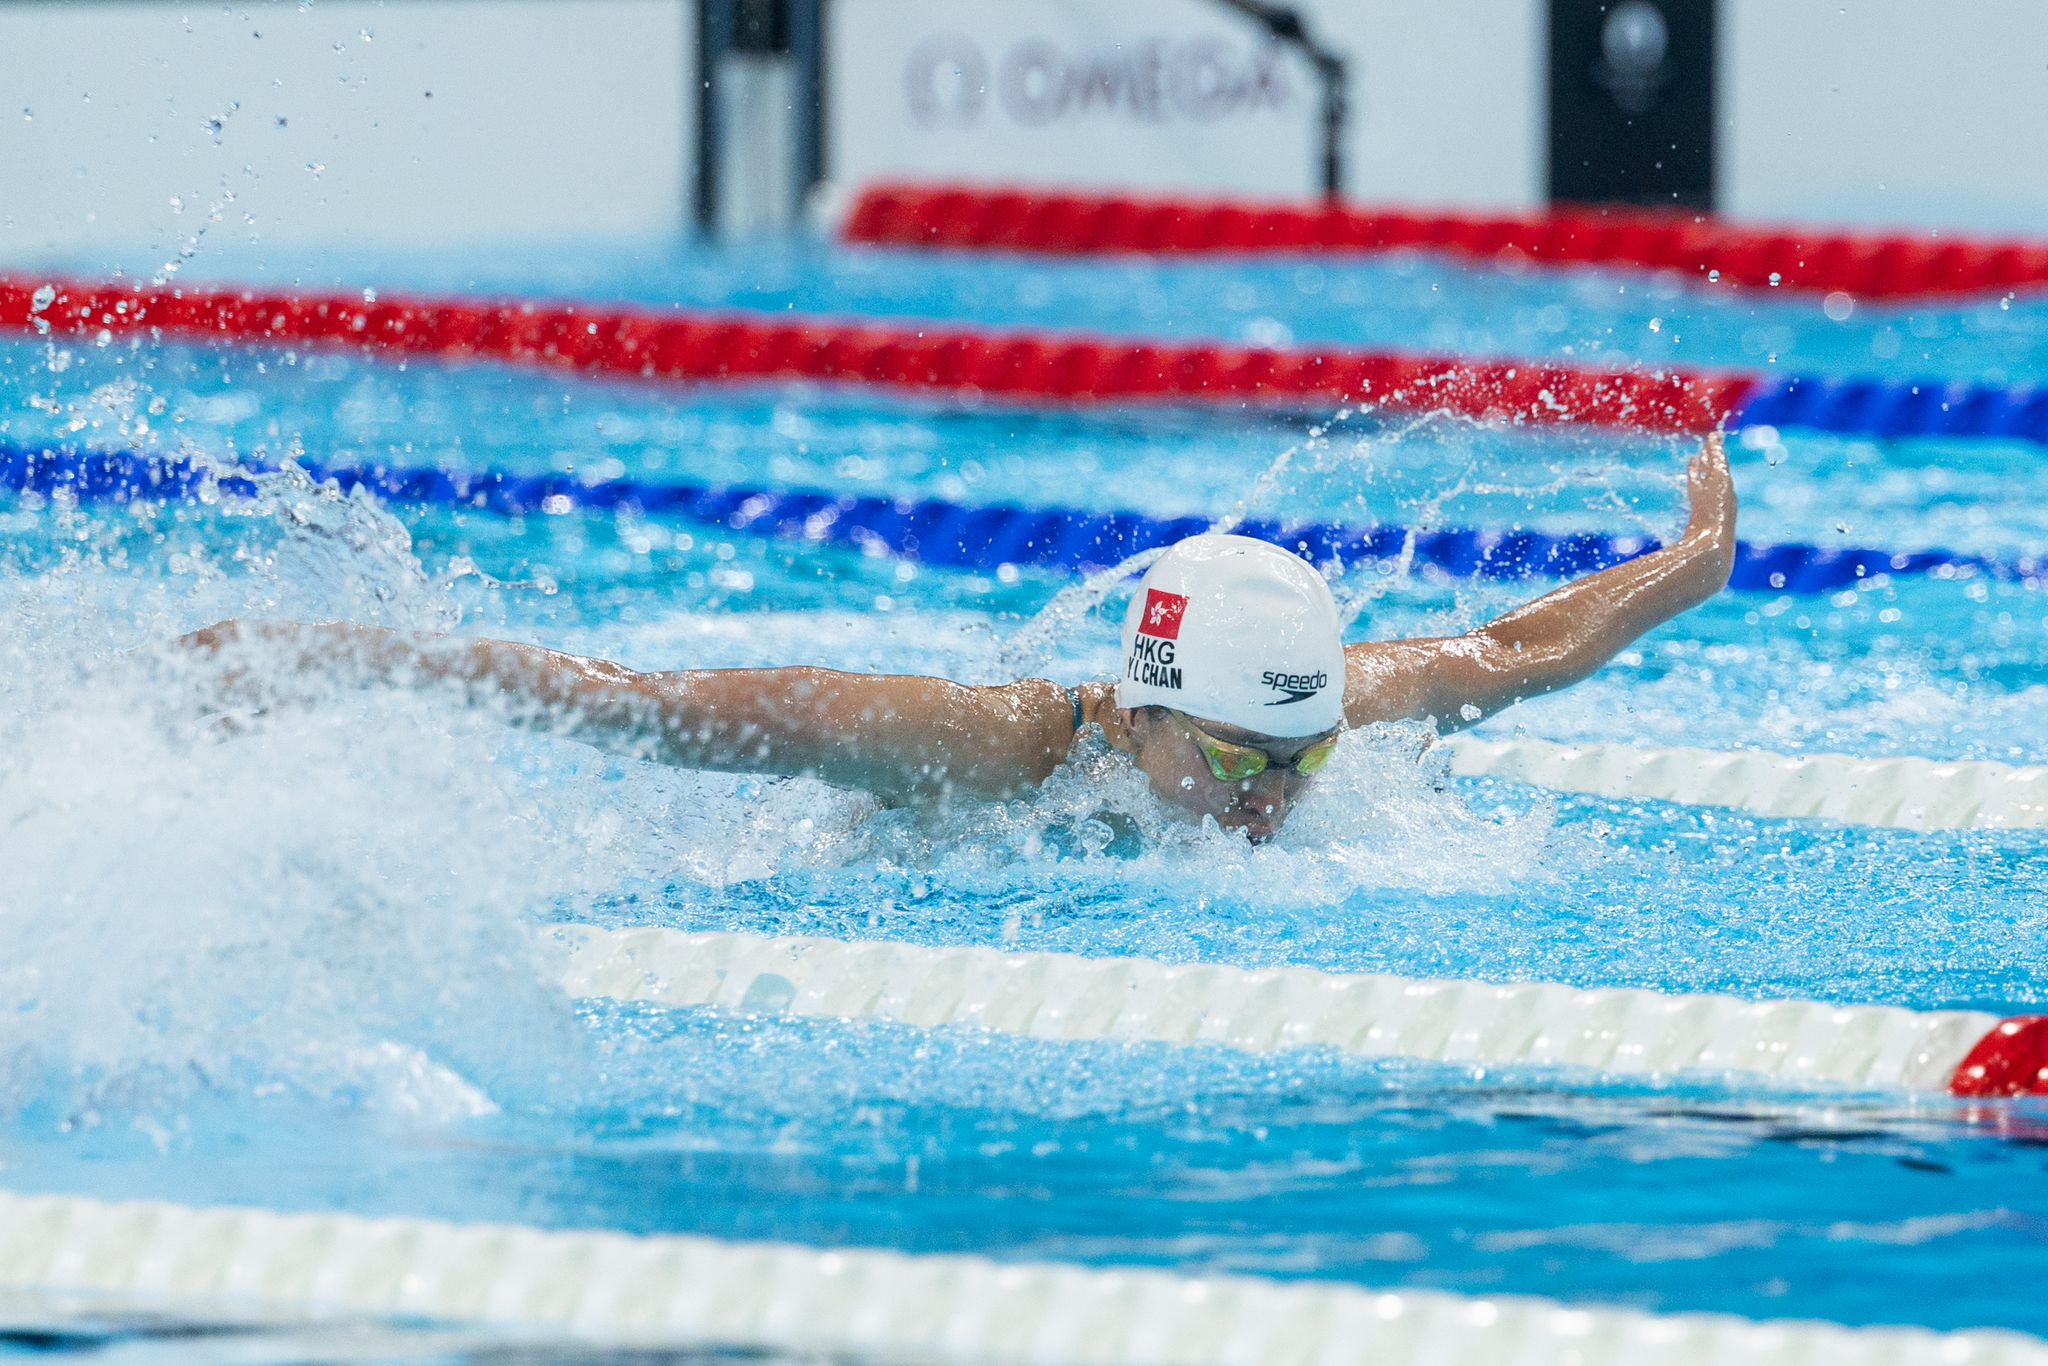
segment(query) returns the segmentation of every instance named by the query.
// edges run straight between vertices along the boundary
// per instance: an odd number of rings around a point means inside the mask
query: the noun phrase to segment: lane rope
[[[315,482],[332,481],[344,492],[360,488],[386,499],[508,515],[561,515],[576,511],[676,516],[726,529],[887,554],[940,568],[994,572],[1006,566],[1086,571],[1111,567],[1140,552],[1210,529],[1210,517],[1160,519],[1133,512],[983,505],[679,482],[592,480],[569,474],[533,475],[299,463]],[[1369,528],[1252,518],[1237,529],[1323,564],[1377,562],[1390,570],[1407,554],[1412,565],[1454,578],[1576,577],[1658,549],[1655,539],[1589,533],[1550,534],[1531,530]],[[1886,578],[1988,579],[2034,585],[2048,577],[2048,560],[1988,556],[1940,550],[1894,552],[1865,548],[1740,542],[1729,586],[1739,591],[1818,595]],[[118,451],[86,451],[0,446],[0,489],[111,502],[192,498],[209,489],[237,496],[252,495],[256,485],[240,475],[213,475],[205,465],[187,458]]]
[[[1261,969],[888,942],[578,925],[562,928],[573,952],[564,983],[572,996],[846,1020],[877,1020],[924,1028],[964,1026],[1032,1039],[1209,1044],[1256,1053],[1321,1046],[1360,1056],[1475,1064],[1571,1067],[1612,1075],[1666,1077],[1688,1072],[1757,1076],[1784,1084],[1818,1084],[1984,1098],[2048,1094],[2048,1016],[2004,1018],[1978,1011],[1931,1011],[1619,988],[1585,989],[1545,983],[1493,983],[1330,972],[1303,967]]]
[[[1531,739],[1491,740],[1462,734],[1445,740],[1454,774],[1522,783],[1553,790],[1617,799],[1732,808],[1773,818],[1832,820],[1839,823],[1915,830],[2048,828],[2048,768],[1983,761],[1942,761],[1906,756],[1870,759],[1828,754],[1791,756],[1764,751],[1713,751],[1691,748],[1637,748],[1613,744],[1563,744]]]
[[[958,248],[1064,255],[1119,253],[1191,255],[1425,250],[1470,260],[1564,266],[1602,265],[1677,272],[1703,285],[1848,293],[1873,300],[1993,292],[2048,285],[2048,244],[1926,235],[1841,233],[1818,228],[1746,227],[1695,214],[1607,208],[1512,215],[1401,212],[1359,207],[1100,195],[1042,190],[881,184],[863,190],[840,227],[842,240],[869,245]]]
[[[1983,384],[1793,377],[1760,381],[1731,417],[1731,423],[1744,427],[1791,427],[1886,440],[1905,438],[1963,438],[2048,444],[2048,387]]]
[[[1542,362],[1498,362],[1332,349],[1315,351],[1120,341],[1075,336],[983,333],[953,327],[787,322],[564,304],[269,294],[246,291],[127,287],[0,278],[0,325],[47,335],[291,343],[458,360],[486,360],[653,380],[784,382],[803,379],[1032,402],[1225,402],[1322,411],[1355,401],[1389,412],[1449,413],[1478,419],[1547,423],[1570,421],[1663,433],[1698,433],[1716,426],[1756,382],[1751,377],[1652,369],[1609,372]]]
[[[708,1345],[881,1360],[1212,1366],[1294,1366],[1353,1361],[1500,1364],[1571,1360],[1581,1366],[1688,1366],[1757,1361],[1864,1366],[1923,1360],[1957,1366],[2048,1366],[2048,1342],[2012,1331],[1869,1327],[1569,1305],[1528,1296],[1468,1297],[1440,1291],[1378,1291],[1338,1283],[1032,1262],[667,1235],[643,1236],[510,1225],[0,1194],[0,1284],[21,1291],[80,1296],[245,1322],[347,1314],[512,1327],[605,1347],[657,1349]]]
[[[1230,404],[1294,412],[1361,403],[1370,409],[1535,424],[1574,422],[1670,435],[1699,433],[1720,425],[1793,427],[1878,438],[1975,438],[2048,444],[2048,388],[1904,379],[1789,377],[1647,369],[1605,372],[1561,365],[1324,349],[1274,349],[1116,341],[1074,336],[984,333],[955,328],[783,322],[580,305],[256,294],[252,292],[127,289],[0,278],[0,324],[48,335],[292,344],[535,366],[654,381],[773,384],[811,381],[932,392],[967,402]]]

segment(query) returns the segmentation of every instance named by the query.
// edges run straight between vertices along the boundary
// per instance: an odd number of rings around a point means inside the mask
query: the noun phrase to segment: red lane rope
[[[1954,1095],[1967,1098],[1993,1098],[2026,1095],[2048,1095],[2048,1015],[2008,1018],[1978,1041],[1954,1073],[1949,1086]]]
[[[1223,254],[1424,249],[1479,260],[1564,265],[1602,264],[1679,272],[1708,284],[1842,292],[1874,299],[1995,291],[2048,284],[2048,244],[1744,227],[1680,213],[1614,209],[1495,216],[1396,212],[1351,208],[878,184],[862,193],[841,232],[847,241],[879,245],[968,248],[1055,254]]]
[[[225,338],[548,366],[596,374],[697,382],[809,379],[1041,402],[1188,401],[1331,407],[1354,401],[1397,412],[1447,412],[1471,417],[1551,423],[1570,421],[1667,433],[1704,431],[1720,423],[1755,386],[1753,377],[1664,371],[1604,372],[1573,367],[1378,353],[1155,344],[1081,337],[982,334],[965,330],[757,320],[553,304],[291,295],[44,283],[0,278],[0,325],[77,335],[140,333],[177,339]]]

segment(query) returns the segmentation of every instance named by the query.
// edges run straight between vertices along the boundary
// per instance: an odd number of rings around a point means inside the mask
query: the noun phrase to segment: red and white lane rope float
[[[1748,227],[1683,213],[1611,209],[1508,215],[1405,212],[1357,207],[1118,196],[947,186],[877,185],[861,194],[840,228],[845,241],[879,245],[978,249],[1064,255],[1131,253],[1161,255],[1429,251],[1471,260],[1565,266],[1601,265],[1675,272],[1704,285],[1841,292],[1873,299],[1998,292],[2048,285],[2048,243]]]
[[[349,1315],[519,1330],[525,1348],[545,1353],[549,1339],[613,1349],[740,1348],[886,1361],[987,1363],[991,1366],[1329,1366],[1357,1361],[1507,1366],[1566,1361],[1582,1366],[1691,1366],[1763,1362],[1823,1366],[2048,1366],[2048,1342],[2004,1330],[1945,1332],[1579,1306],[1514,1295],[1480,1298],[1427,1290],[1381,1291],[1337,1283],[1031,1262],[1005,1263],[978,1257],[539,1228],[0,1193],[0,1288],[61,1297],[76,1307],[152,1310],[245,1323]]]
[[[1322,1046],[1357,1055],[1475,1064],[1572,1067],[1613,1075],[1743,1074],[1785,1083],[1988,1098],[2048,1094],[2048,1016],[2004,1019],[1977,1011],[1932,1011],[1547,984],[1428,980],[1291,967],[1263,969],[868,941],[574,926],[564,928],[572,953],[565,985],[576,996],[827,1018],[879,1020],[926,1028],[959,1025],[1043,1040],[1211,1044],[1255,1052]]]
[[[1388,412],[1440,412],[1482,419],[1555,423],[1569,421],[1662,433],[1702,432],[1719,424],[1756,385],[1754,377],[1664,370],[1608,371],[1541,363],[1480,361],[1347,350],[1294,350],[1155,343],[1045,334],[1007,335],[954,328],[798,322],[548,303],[259,293],[245,290],[151,289],[0,278],[0,326],[71,336],[131,336],[188,341],[217,339],[543,366],[597,375],[668,381],[845,383],[1031,403],[1126,401],[1247,404],[1289,410],[1361,402]]]

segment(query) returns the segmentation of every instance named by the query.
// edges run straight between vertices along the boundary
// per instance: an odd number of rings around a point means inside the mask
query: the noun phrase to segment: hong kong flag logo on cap
[[[1158,589],[1148,589],[1143,614],[1138,629],[1139,634],[1167,640],[1176,640],[1188,603],[1186,596],[1165,592]]]

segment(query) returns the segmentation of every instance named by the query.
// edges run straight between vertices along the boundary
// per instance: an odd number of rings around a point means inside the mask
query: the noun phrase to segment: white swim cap
[[[1281,738],[1300,738],[1328,732],[1342,722],[1345,666],[1337,608],[1322,576],[1297,557],[1270,543],[1235,535],[1203,534],[1180,541],[1146,571],[1128,611],[1123,630],[1124,668],[1115,690],[1118,707],[1165,706],[1194,717]]]

